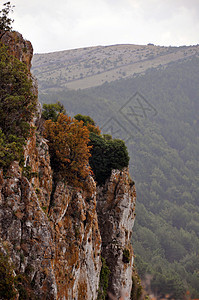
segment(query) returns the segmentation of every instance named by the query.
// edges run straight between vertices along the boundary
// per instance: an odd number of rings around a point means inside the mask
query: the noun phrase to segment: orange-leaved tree
[[[89,164],[90,150],[91,146],[88,146],[89,140],[89,131],[86,126],[84,126],[82,121],[79,121],[61,113],[60,113],[56,123],[51,120],[47,120],[44,125],[44,135],[48,142],[51,159],[51,164],[55,175],[60,176],[65,179],[71,184],[78,186],[82,186],[84,179],[88,176],[91,171]]]

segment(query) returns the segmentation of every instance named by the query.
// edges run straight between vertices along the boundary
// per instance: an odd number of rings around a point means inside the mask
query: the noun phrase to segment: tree
[[[11,31],[12,29],[11,23],[12,24],[14,20],[13,20],[10,18],[8,16],[10,12],[13,12],[14,5],[13,7],[10,2],[7,2],[3,4],[4,8],[0,11],[0,31]]]
[[[90,165],[95,175],[95,178],[98,184],[103,184],[107,178],[111,176],[111,171],[114,169],[118,169],[120,170],[128,166],[129,158],[127,148],[125,144],[122,140],[116,139],[107,139],[100,135],[94,133],[90,133],[90,144],[92,147],[90,160],[89,158]]]
[[[62,104],[58,101],[57,103],[51,104],[43,104],[42,117],[46,120],[53,120],[51,121],[56,122],[58,118],[58,115],[61,113],[66,114],[66,112],[63,104]]]
[[[84,125],[86,125],[90,124],[94,126],[95,126],[95,123],[93,119],[89,116],[81,115],[82,114],[78,114],[74,116],[75,119],[79,121],[83,121]]]
[[[93,119],[89,116],[81,115],[82,114],[78,114],[74,116],[75,119],[79,121],[83,121],[83,125],[84,123],[85,127],[86,125],[89,131],[98,135],[100,135],[100,130],[98,126],[97,127]]]
[[[86,126],[84,126],[82,121],[79,121],[60,113],[56,122],[54,122],[51,120],[47,120],[44,125],[44,135],[48,141],[49,148],[51,159],[51,164],[54,171],[54,175],[66,179],[69,183],[78,186],[83,186],[83,181],[89,174],[91,170],[88,164],[90,155],[89,149],[90,151],[91,146],[88,146],[89,140],[89,132]]]

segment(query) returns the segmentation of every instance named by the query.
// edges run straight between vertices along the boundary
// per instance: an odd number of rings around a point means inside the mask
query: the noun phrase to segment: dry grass
[[[164,47],[148,45],[149,46],[127,45],[116,45],[103,47],[101,46],[62,51],[45,54],[34,54],[32,71],[39,81],[42,89],[51,87],[58,89],[65,87],[72,89],[87,88],[103,84],[105,82],[109,82],[143,73],[149,68],[153,67],[164,66],[172,62],[182,59],[186,59],[191,56],[199,54],[199,46],[181,47]]]

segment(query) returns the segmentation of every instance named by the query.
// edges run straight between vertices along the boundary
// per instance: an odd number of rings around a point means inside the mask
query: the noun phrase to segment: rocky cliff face
[[[118,298],[122,296],[126,299],[130,298],[132,283],[133,253],[132,247],[130,243],[134,221],[134,216],[136,196],[135,188],[134,184],[129,175],[128,169],[124,169],[123,171],[113,170],[110,179],[101,187],[97,187],[97,211],[100,231],[102,238],[102,257],[105,258],[110,271],[109,284],[108,289],[110,293]]]
[[[31,43],[29,42],[31,41],[24,40],[22,35],[18,32],[11,32],[7,31],[3,32],[4,31],[0,32],[0,41],[7,46],[8,46],[8,50],[10,54],[14,56],[22,62],[26,64],[29,70],[30,70],[31,66],[31,62],[33,54],[33,48]]]
[[[101,262],[101,256],[106,259],[110,272],[108,291],[118,297],[121,292],[125,292],[126,299],[130,299],[132,283],[132,274],[133,254],[130,241],[134,219],[135,199],[135,190],[127,169],[120,171],[115,170],[104,186],[98,187],[91,176],[86,179],[84,188],[78,189],[68,185],[62,181],[54,182],[46,140],[34,129],[24,151],[25,164],[27,172],[23,172],[17,161],[13,162],[5,176],[0,170],[0,239],[1,251],[8,253],[14,266],[14,274],[24,274],[29,282],[36,299],[97,299],[100,280]],[[10,53],[25,63],[30,69],[32,54],[32,47],[30,43],[24,40],[20,34],[15,33],[7,33],[2,36],[2,42],[9,46]],[[33,121],[36,127],[39,121],[40,115],[38,104],[38,112]],[[35,299],[31,295],[29,299]]]

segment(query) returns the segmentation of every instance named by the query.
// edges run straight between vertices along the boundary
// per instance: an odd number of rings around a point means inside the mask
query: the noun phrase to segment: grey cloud
[[[14,28],[22,33],[26,38],[31,40],[36,52],[46,52],[101,44],[105,45],[117,43],[130,43],[145,44],[149,42],[153,42],[157,44],[174,45],[198,43],[198,38],[199,20],[198,16],[199,12],[199,1],[197,0],[131,0],[72,0],[36,0],[32,1],[22,0],[13,0],[12,3],[16,6],[14,16],[15,21]]]

